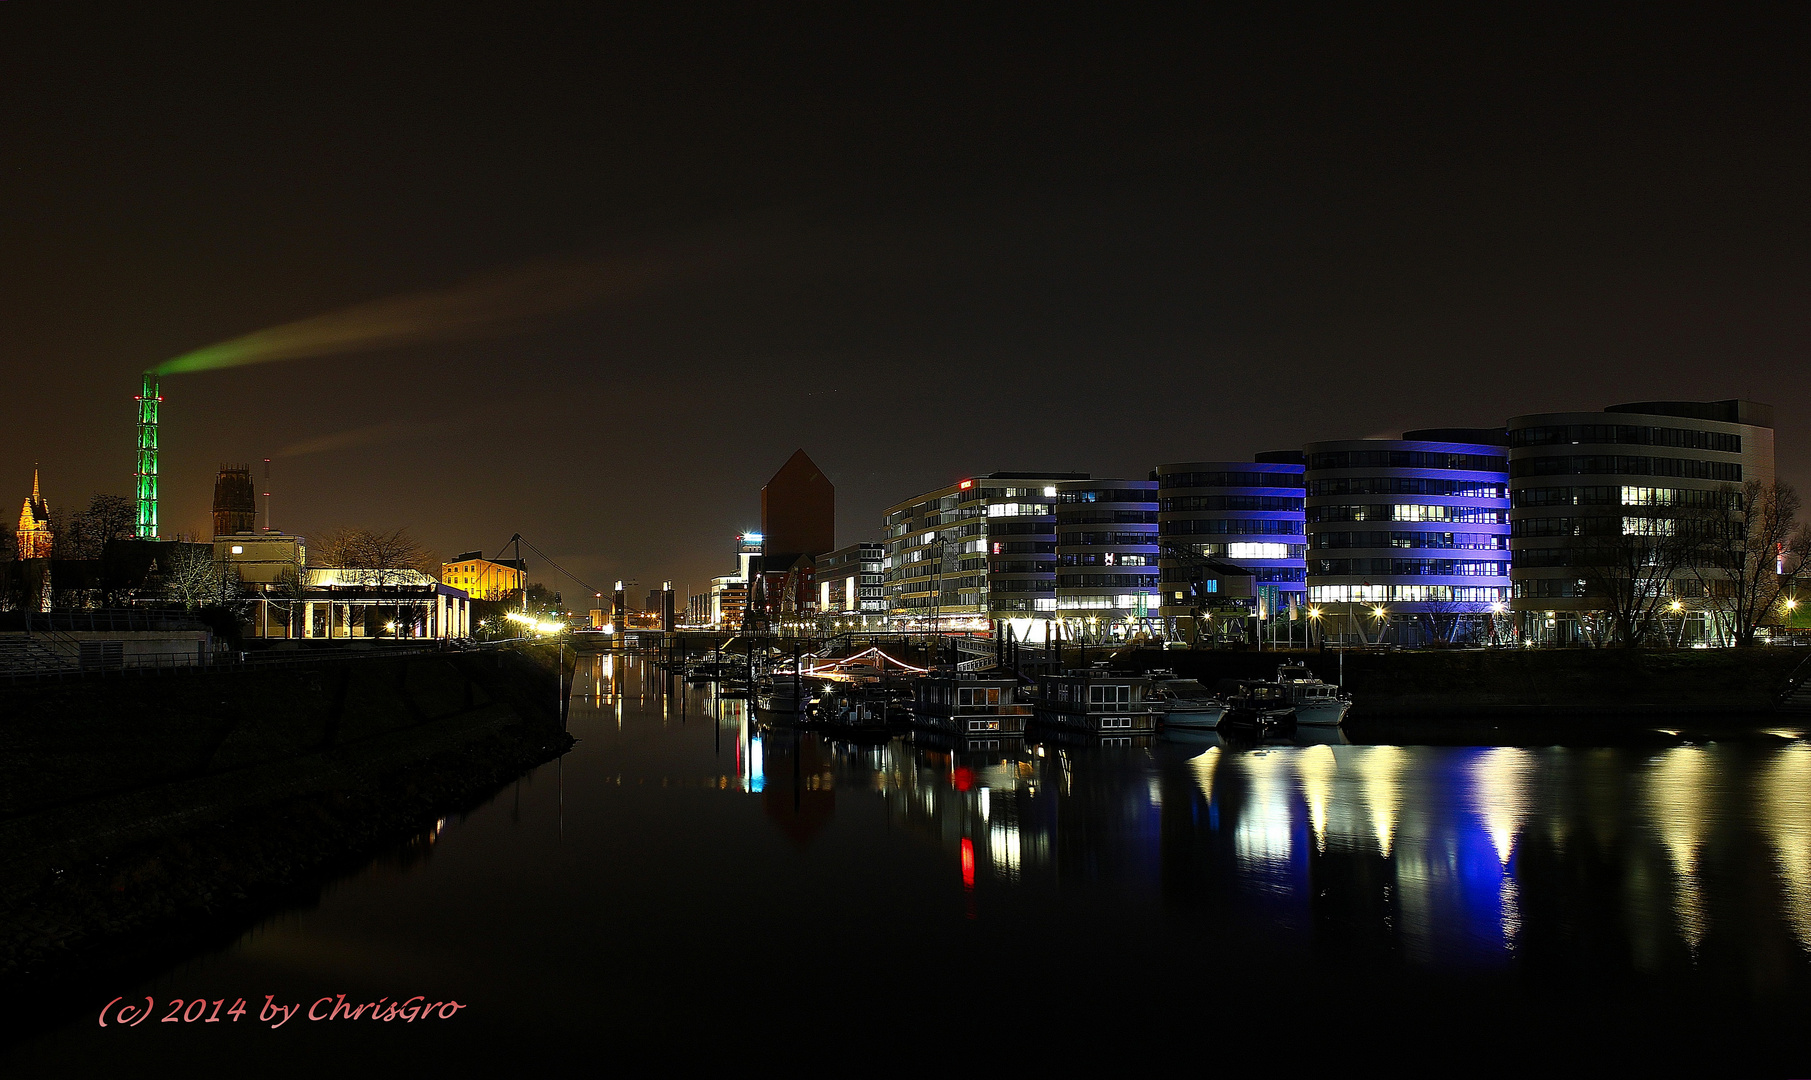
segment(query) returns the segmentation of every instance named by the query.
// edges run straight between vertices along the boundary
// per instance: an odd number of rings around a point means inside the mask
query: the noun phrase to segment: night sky
[[[1259,450],[1653,398],[1755,398],[1778,407],[1782,476],[1805,484],[1811,219],[1807,22],[1800,7],[1611,8],[1432,6],[1329,15],[1332,6],[1096,13],[866,4],[699,7],[84,4],[0,1],[0,491],[14,514],[39,460],[53,508],[131,489],[138,372],[210,343],[371,301],[551,266],[612,283],[507,325],[364,352],[164,377],[163,533],[203,533],[217,466],[274,457],[275,524],[308,535],[339,525],[406,526],[441,553],[497,548],[517,530],[588,581],[675,579],[682,593],[731,568],[733,534],[758,525],[760,484],[802,446],[838,486],[838,542],[877,538],[881,507],[972,473],[1022,468],[1140,477],[1158,461],[1246,457]],[[577,587],[538,566],[534,575],[572,596]]]

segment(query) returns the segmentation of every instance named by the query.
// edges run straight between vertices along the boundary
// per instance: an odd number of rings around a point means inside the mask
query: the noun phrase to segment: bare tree
[[[1600,628],[1600,643],[1613,643],[1632,648],[1643,645],[1660,626],[1660,617],[1676,576],[1694,568],[1697,551],[1692,539],[1691,520],[1672,515],[1628,515],[1619,517],[1595,516],[1576,518],[1568,547],[1570,564],[1578,571],[1582,595],[1599,603],[1607,625]]]
[[[359,528],[343,528],[335,530],[316,542],[315,551],[323,565],[355,571],[350,577],[358,584],[382,588],[398,586],[408,581],[412,572],[419,572],[431,578],[438,577],[439,565],[437,557],[412,537],[404,526],[388,532]],[[400,599],[392,605],[400,617]]]
[[[1725,486],[1717,503],[1694,514],[1699,551],[1694,571],[1703,588],[1706,604],[1739,647],[1753,646],[1758,629],[1777,618],[1782,596],[1794,588],[1811,554],[1811,531],[1797,521],[1802,501],[1789,483],[1750,480],[1739,490]]]
[[[170,553],[168,567],[162,574],[165,593],[170,600],[190,609],[206,606],[225,606],[240,598],[242,588],[236,574],[223,563],[216,562],[206,545],[178,543]]]
[[[81,559],[100,559],[108,541],[134,538],[137,506],[125,496],[98,493],[93,495],[87,508],[70,515],[67,525],[70,557]]]
[[[321,565],[359,571],[355,576],[361,584],[393,585],[408,579],[410,570],[437,577],[439,566],[436,557],[410,535],[406,526],[389,532],[358,528],[338,528],[316,542],[313,549]]]

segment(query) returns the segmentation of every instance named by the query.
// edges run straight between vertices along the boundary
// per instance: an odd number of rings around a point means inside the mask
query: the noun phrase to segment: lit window
[[[230,549],[231,553],[236,555],[245,553],[242,545],[233,545]]]
[[[1281,543],[1235,542],[1226,545],[1227,557],[1235,559],[1277,559],[1289,557],[1289,545]]]

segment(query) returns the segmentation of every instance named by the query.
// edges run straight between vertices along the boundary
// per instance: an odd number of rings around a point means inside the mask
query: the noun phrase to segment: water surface
[[[1811,746],[1797,740],[1600,748],[1307,745],[1233,747],[1212,736],[1096,744],[935,745],[899,738],[864,746],[753,726],[741,703],[662,683],[636,663],[586,659],[570,720],[579,745],[481,807],[327,888],[317,906],[275,914],[231,945],[116,992],[128,999],[246,999],[253,1013],[237,1022],[98,1027],[102,996],[16,1052],[15,1066],[70,1076],[120,1068],[216,1075],[238,1065],[281,1076],[435,1070],[461,1075],[527,1065],[897,1071],[902,1067],[1040,1069],[1085,1062],[1164,1064],[1185,1053],[1194,1070],[1250,1062],[1281,1070],[1382,1060],[1403,1071],[1495,1072],[1541,1057],[1573,1066],[1803,1075],[1811,1069],[1802,1018],[1811,1002]],[[449,1021],[256,1023],[265,996],[304,1006],[342,994],[352,1003],[423,996],[465,1006]]]

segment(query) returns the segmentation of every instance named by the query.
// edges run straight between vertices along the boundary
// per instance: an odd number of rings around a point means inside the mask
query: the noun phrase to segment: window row
[[[1507,498],[1506,483],[1470,480],[1454,480],[1427,478],[1369,476],[1309,480],[1306,494],[1311,497],[1356,494],[1417,494],[1421,495],[1497,499]]]
[[[1309,537],[1310,546],[1317,549],[1364,548],[1483,549],[1488,550],[1503,550],[1509,547],[1509,537],[1505,534],[1459,532],[1343,531],[1339,532],[1317,532]]]
[[[1059,502],[1068,503],[1156,503],[1155,491],[1150,489],[1102,489],[1100,490],[1070,491],[1062,492],[1059,496]]]
[[[1481,509],[1459,506],[1436,506],[1417,504],[1362,504],[1309,507],[1306,513],[1307,520],[1313,523],[1347,521],[1440,521],[1477,524],[1502,524],[1508,521],[1507,510]]]
[[[1064,554],[1058,558],[1057,563],[1063,566],[1138,566],[1155,565],[1158,560],[1156,555],[1148,554],[1131,554],[1108,551],[1096,553]]]
[[[1511,430],[1508,434],[1509,445],[1513,447],[1570,443],[1587,444],[1633,444],[1688,448],[1740,454],[1742,447],[1741,435],[1691,429],[1631,425],[1591,424],[1540,426]]]
[[[1299,520],[1271,519],[1185,519],[1160,522],[1159,533],[1164,536],[1225,534],[1240,535],[1299,535],[1305,532],[1303,521]]]
[[[1189,552],[1210,558],[1247,559],[1301,559],[1306,553],[1306,545],[1259,542],[1236,542],[1181,545]]]
[[[1084,509],[1058,514],[1059,525],[1065,525],[1104,523],[1156,523],[1158,519],[1157,510],[1111,510]]]
[[[1616,505],[1654,507],[1674,506],[1694,508],[1723,508],[1734,511],[1741,510],[1742,494],[1734,489],[1713,490],[1639,486],[1597,486],[1523,488],[1511,493],[1511,508],[1568,505]]]
[[[1328,452],[1311,455],[1307,466],[1310,471],[1362,468],[1428,468],[1503,472],[1507,460],[1506,456],[1418,451],[1365,450]]]
[[[1114,609],[1134,611],[1142,607],[1147,611],[1154,611],[1161,606],[1161,595],[1157,593],[1128,593],[1130,594],[1063,596],[1057,597],[1057,605],[1060,610],[1109,610]]]
[[[1053,511],[1052,505],[1047,503],[990,503],[987,507],[987,517],[1042,516],[1052,515]]]
[[[1310,585],[1307,589],[1307,602],[1312,603],[1386,603],[1390,602],[1427,603],[1445,602],[1492,604],[1508,600],[1509,587],[1485,587],[1438,585],[1361,585]]]
[[[1230,510],[1287,511],[1301,511],[1305,505],[1303,497],[1294,497],[1259,495],[1207,495],[1203,496],[1180,496],[1164,498],[1158,503],[1162,513]]]
[[[1056,579],[1056,585],[1060,588],[1087,588],[1091,587],[1108,588],[1156,588],[1159,583],[1158,575],[1154,574],[1121,575],[1103,574],[1059,574]]]
[[[1708,461],[1678,458],[1611,455],[1560,455],[1519,460],[1511,463],[1510,474],[1511,478],[1552,475],[1665,476],[1739,483],[1742,479],[1742,469],[1740,463]]]
[[[1310,559],[1309,569],[1316,576],[1345,576],[1371,574],[1395,576],[1507,576],[1509,563],[1505,561],[1468,561],[1444,559],[1418,559],[1363,558],[1357,559]]]
[[[1132,547],[1155,547],[1158,543],[1158,534],[1149,532],[1090,532],[1067,532],[1059,534],[1058,543],[1064,548],[1081,547],[1123,546]]]
[[[1158,477],[1159,489],[1184,488],[1221,488],[1244,487],[1273,488],[1302,488],[1302,475],[1300,471],[1290,472],[1242,472],[1191,472],[1164,474]]]

